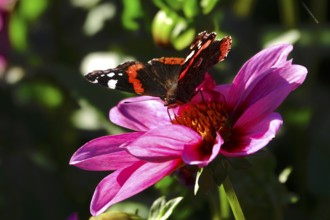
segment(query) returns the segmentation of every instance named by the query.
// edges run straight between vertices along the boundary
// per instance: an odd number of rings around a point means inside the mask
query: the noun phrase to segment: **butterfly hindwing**
[[[137,61],[131,61],[123,63],[115,68],[104,70],[97,70],[87,74],[85,78],[91,82],[112,89],[133,93],[140,95],[147,95],[156,96],[164,99],[166,92],[172,84],[177,82],[180,72],[182,63],[184,62],[184,58],[163,57],[162,58],[152,59],[145,64]]]

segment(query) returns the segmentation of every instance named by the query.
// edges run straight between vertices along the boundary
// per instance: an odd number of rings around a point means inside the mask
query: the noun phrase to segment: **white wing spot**
[[[123,73],[118,73],[119,76],[123,76]]]
[[[106,75],[111,78],[116,75],[115,74],[114,72],[113,72],[111,72]]]
[[[197,48],[200,49],[202,44],[202,41],[199,41],[197,45]]]
[[[192,52],[191,50],[191,52],[186,58],[184,62],[185,64],[195,53],[194,49]]]
[[[89,81],[92,83],[97,84],[98,83],[98,79],[93,80],[95,81]]]
[[[116,89],[116,85],[118,81],[119,80],[116,80],[112,79],[108,81],[108,87],[111,89]]]

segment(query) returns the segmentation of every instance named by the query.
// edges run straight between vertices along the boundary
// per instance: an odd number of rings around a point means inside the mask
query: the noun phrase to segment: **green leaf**
[[[174,11],[172,10],[176,11],[181,9],[182,5],[182,1],[180,0],[165,0],[167,1],[161,0],[153,0],[153,2],[159,9],[169,11]]]
[[[179,197],[172,199],[167,202],[166,203],[165,197],[161,197],[154,201],[150,210],[148,220],[165,220],[169,218],[173,212],[173,211],[179,203],[183,198],[184,197]]]
[[[166,0],[166,2],[169,6],[171,9],[176,10],[180,10],[182,6],[182,0]]]
[[[32,83],[24,83],[18,88],[16,93],[17,99],[20,102],[24,104],[26,103],[35,102],[42,105],[51,108],[59,107],[63,100],[63,98],[60,90],[50,84],[46,84],[45,82],[34,82]]]
[[[129,29],[130,30],[137,30],[139,27],[139,25],[136,19],[142,17],[143,15],[143,9],[142,9],[140,0],[135,0],[133,1],[129,0],[125,0],[123,1],[124,9],[122,15],[122,22],[125,28]]]
[[[173,31],[172,36],[172,42],[175,49],[180,50],[181,50],[189,46],[194,39],[196,32],[194,28],[187,28],[188,24],[183,20],[179,20],[181,21],[177,23]]]
[[[185,0],[183,3],[183,7],[182,9],[185,15],[185,17],[190,18],[192,18],[196,16],[199,12],[199,8],[198,3],[200,1],[194,0]]]
[[[223,187],[225,192],[232,211],[234,215],[235,219],[240,220],[244,220],[245,218],[245,217],[239,202],[234,189],[228,176],[223,183],[222,187]]]
[[[15,13],[11,15],[11,17],[9,25],[9,35],[12,47],[20,51],[25,51],[28,47],[27,33],[27,29],[28,27],[26,22],[19,14]]]
[[[19,11],[20,15],[21,15],[28,20],[32,21],[36,19],[44,12],[48,5],[48,0],[32,0],[34,1],[28,0],[21,0],[19,6]]]
[[[200,6],[201,4],[203,14],[207,14],[211,12],[214,8],[218,2],[220,0],[201,0]]]
[[[178,19],[178,15],[175,13],[168,11],[160,10],[156,15],[154,18],[152,25],[152,32],[154,40],[158,45],[166,45],[164,46],[170,45],[172,32]]]
[[[196,180],[195,187],[195,194],[200,193],[205,194],[209,193],[213,190],[216,189],[216,184],[215,184],[213,172],[211,167],[209,166],[208,166],[202,169],[201,173],[196,174],[199,176]]]
[[[94,217],[89,218],[89,220],[142,220],[142,218],[136,215],[129,213],[118,211],[108,211],[106,212],[101,214],[97,216],[92,216]]]
[[[199,170],[198,171],[196,175],[196,178],[194,188],[194,195],[196,195],[199,189],[199,182],[201,175],[203,171],[203,168]]]

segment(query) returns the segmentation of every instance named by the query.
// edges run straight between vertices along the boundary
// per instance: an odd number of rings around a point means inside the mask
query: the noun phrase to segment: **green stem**
[[[229,178],[228,176],[223,183],[222,185],[227,196],[228,201],[231,208],[234,216],[236,220],[245,220],[245,218],[242,210],[240,205],[233,187]]]
[[[227,197],[226,198],[226,193],[223,185],[222,183],[218,191],[219,195],[219,202],[221,218],[222,220],[226,220],[230,219],[230,209]]]

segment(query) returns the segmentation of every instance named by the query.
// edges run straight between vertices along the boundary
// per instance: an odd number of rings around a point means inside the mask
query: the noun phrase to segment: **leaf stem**
[[[236,220],[245,220],[245,218],[242,210],[237,197],[234,189],[230,180],[228,176],[227,176],[222,185],[225,192],[227,196],[228,201],[231,208],[234,216]]]

